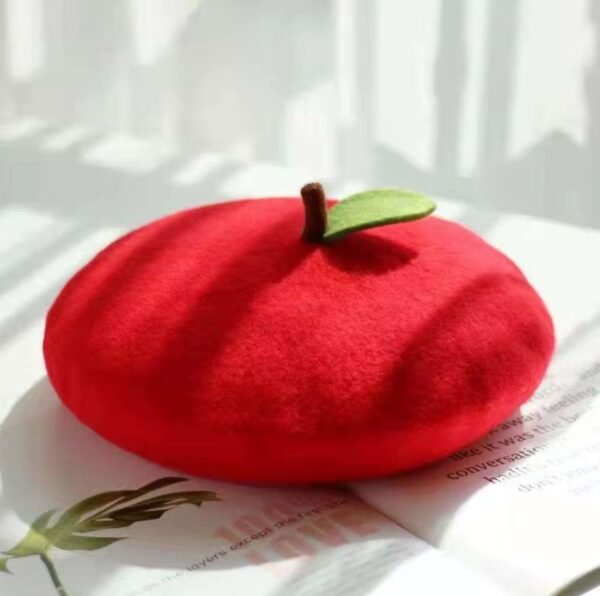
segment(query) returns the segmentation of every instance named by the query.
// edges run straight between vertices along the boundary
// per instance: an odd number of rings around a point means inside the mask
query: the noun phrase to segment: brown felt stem
[[[320,183],[314,182],[302,186],[301,193],[303,201],[305,213],[305,224],[302,236],[304,240],[311,242],[320,242],[326,230],[327,224],[326,204],[324,191]]]

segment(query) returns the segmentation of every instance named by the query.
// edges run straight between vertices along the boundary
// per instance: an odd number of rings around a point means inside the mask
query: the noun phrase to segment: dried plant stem
[[[60,596],[69,596],[59,577],[56,569],[53,563],[49,557],[44,553],[39,555],[42,561],[46,567],[51,578],[53,584],[57,591]]]

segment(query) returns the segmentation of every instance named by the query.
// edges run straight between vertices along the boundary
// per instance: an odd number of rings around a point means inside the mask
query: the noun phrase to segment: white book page
[[[436,465],[391,479],[354,485],[354,490],[365,500],[432,544],[468,562],[514,594],[548,594],[600,564],[600,359],[581,375],[552,374],[531,402],[521,408],[520,412],[499,426],[484,439]]]
[[[476,212],[474,221],[496,245],[504,249],[523,268],[546,301],[553,316],[560,346],[548,375],[533,399],[484,439],[436,465],[386,480],[355,484],[352,489],[366,501],[427,541],[473,565],[513,594],[546,595],[600,564],[600,289],[597,275],[600,240],[599,233],[516,216],[480,217]]]
[[[199,508],[190,503],[174,506],[157,519],[142,519],[122,528],[106,528],[80,535],[89,540],[114,536],[124,539],[93,550],[51,548],[48,553],[56,579],[38,554],[19,556],[1,555],[11,573],[0,573],[0,594],[19,596],[67,594],[71,596],[195,596],[199,594],[306,595],[385,595],[404,590],[411,594],[454,593],[478,595],[503,593],[486,579],[407,532],[344,489],[294,489],[250,487],[200,479],[187,479],[144,495],[121,507],[173,492],[214,491],[222,501],[206,501]],[[34,519],[50,509],[59,509],[52,517],[51,527],[72,504],[105,491],[135,489],[161,478],[178,475],[172,471],[151,464],[108,443],[80,424],[62,405],[44,378],[14,404],[0,428],[0,551],[10,551],[25,535]]]

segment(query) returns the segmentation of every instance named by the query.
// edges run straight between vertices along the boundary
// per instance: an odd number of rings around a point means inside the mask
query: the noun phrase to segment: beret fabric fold
[[[436,461],[482,436],[531,396],[544,374],[555,344],[552,321],[543,303],[513,262],[463,226],[435,217],[356,233],[332,244],[309,244],[300,238],[304,215],[299,199],[275,198],[237,201],[182,211],[133,231],[107,247],[67,283],[47,315],[44,352],[49,377],[61,399],[81,421],[112,442],[153,461],[196,475],[256,483],[297,483],[330,482],[386,475]]]

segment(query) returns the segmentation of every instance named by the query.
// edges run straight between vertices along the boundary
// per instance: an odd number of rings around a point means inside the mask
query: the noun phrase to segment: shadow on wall
[[[516,158],[508,158],[508,134],[511,114],[514,104],[514,85],[521,4],[516,0],[492,3],[487,19],[487,53],[485,57],[485,80],[480,105],[481,122],[476,171],[472,176],[460,176],[457,166],[461,128],[466,108],[465,70],[468,62],[467,49],[464,42],[467,4],[465,0],[459,0],[451,6],[446,2],[440,6],[439,33],[435,72],[435,112],[437,127],[435,143],[435,164],[431,170],[417,167],[386,146],[375,143],[373,147],[373,179],[386,184],[394,184],[399,178],[408,186],[424,189],[429,192],[499,209],[541,215],[583,225],[600,226],[600,209],[596,197],[600,183],[600,174],[595,163],[600,152],[600,112],[599,106],[600,80],[600,8],[597,3],[589,2],[589,20],[595,32],[594,64],[589,68],[584,84],[589,130],[585,145],[579,145],[567,134],[559,130],[550,133],[538,143]]]
[[[421,167],[379,139],[382,128],[378,82],[383,78],[396,88],[406,85],[406,74],[394,71],[394,58],[381,52],[381,18],[386,0],[365,3],[265,0],[250,3],[237,0],[180,0],[149,5],[138,0],[122,1],[28,0],[28,16],[16,18],[13,4],[4,4],[0,77],[0,115],[10,120],[33,114],[56,125],[82,122],[96,130],[125,132],[161,140],[186,153],[214,151],[237,157],[306,166],[297,162],[311,154],[309,128],[331,127],[313,138],[332,137],[335,164],[327,166],[328,178],[410,186],[484,206],[545,215],[578,223],[600,226],[600,210],[594,203],[600,182],[594,158],[600,152],[598,97],[600,86],[600,10],[594,1],[588,2],[588,17],[595,34],[595,60],[581,86],[587,109],[589,134],[582,145],[556,128],[519,157],[508,157],[508,137],[515,104],[516,69],[525,6],[516,0],[491,3],[482,23],[485,40],[483,93],[477,100],[480,123],[475,169],[469,177],[460,172],[458,161],[468,108],[467,83],[472,61],[466,37],[472,6],[467,0],[437,4],[435,59],[431,72],[435,134],[432,163]],[[345,104],[351,104],[357,120],[349,124],[343,116]],[[338,90],[338,95],[311,96],[324,85]],[[5,200],[12,202],[27,200],[9,191]],[[420,52],[414,59],[424,63]],[[426,18],[436,18],[432,9]]]
[[[244,150],[254,159],[280,157],[282,149],[283,121],[290,98],[333,75],[332,16],[329,4],[312,0],[300,4],[287,0],[260,0],[250,3],[233,0],[176,0],[172,3],[107,0],[102,2],[67,0],[46,0],[42,8],[33,0],[30,8],[37,6],[41,23],[39,30],[32,24],[27,33],[33,37],[20,43],[3,38],[6,69],[27,70],[26,65],[19,65],[19,52],[32,52],[29,76],[20,75],[4,89],[4,101],[13,117],[34,114],[53,123],[80,121],[102,128],[159,136],[185,150]],[[5,10],[7,30],[18,25],[14,11]]]

